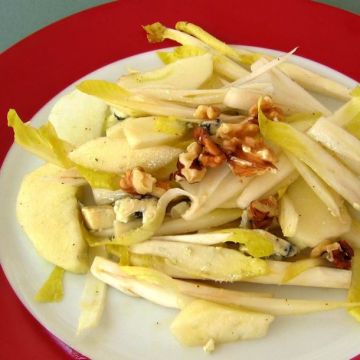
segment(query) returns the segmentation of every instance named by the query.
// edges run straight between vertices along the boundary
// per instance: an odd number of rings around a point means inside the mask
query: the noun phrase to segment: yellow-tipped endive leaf
[[[157,52],[157,54],[164,64],[169,64],[181,59],[189,57],[197,56],[202,55],[206,53],[206,50],[203,49],[195,46],[185,45],[175,48],[173,51],[169,52],[165,52],[161,51]]]
[[[285,272],[283,276],[282,283],[286,283],[309,269],[319,266],[324,265],[324,260],[321,258],[309,258],[307,259],[299,260],[292,263],[287,267]]]
[[[162,273],[152,269],[139,267],[121,266],[113,262],[101,257],[96,257],[91,267],[92,274],[98,279],[130,296],[140,296],[152,302],[166,307],[177,308],[181,308],[193,298],[182,294],[178,291],[176,283],[172,278]]]
[[[63,285],[64,269],[56,266],[53,270],[48,278],[39,290],[35,296],[35,300],[39,302],[58,302],[62,300],[63,296]]]
[[[69,152],[72,150],[72,146],[58,137],[52,124],[48,122],[39,128],[35,128],[22,122],[15,110],[10,110],[8,113],[8,125],[13,128],[15,137],[15,142],[25,149],[46,161],[65,168],[76,167],[80,175],[86,179],[92,187],[111,189],[119,189],[118,183],[119,175],[93,170],[83,166],[77,165],[71,160],[68,157]]]
[[[52,124],[48,122],[39,128],[38,129],[28,124],[24,124],[14,109],[8,111],[8,126],[13,129],[16,143],[28,151],[48,162],[64,167],[72,167],[72,162],[68,159],[67,154],[72,147],[64,141],[58,138],[55,130]]]
[[[77,85],[78,90],[82,91],[83,93],[97,97],[116,109],[128,108],[143,113],[162,116],[172,116],[189,118],[193,117],[194,110],[190,108],[169,102],[148,98],[143,98],[139,99],[135,97],[131,97],[129,92],[128,92],[116,84],[108,81],[100,80],[86,80]]]
[[[194,36],[207,45],[222,54],[227,56],[232,59],[240,63],[248,65],[251,64],[261,57],[261,55],[252,53],[243,49],[239,50],[239,51],[233,48],[222,41],[216,38],[212,35],[200,27],[194,24],[187,22],[182,21],[176,23],[176,29],[192,35]]]
[[[221,247],[159,240],[152,240],[130,246],[130,252],[136,254],[142,254],[160,256],[166,258],[179,269],[186,273],[205,279],[209,279],[219,281],[227,281],[231,282],[240,280],[245,278],[263,275],[268,272],[266,261],[260,259],[247,256],[238,251]]]
[[[179,235],[157,236],[153,237],[153,240],[172,241],[204,245],[214,245],[228,242],[232,242],[245,245],[248,253],[254,257],[266,257],[272,255],[274,251],[274,246],[267,234],[272,235],[264,231],[245,229],[235,229],[226,229],[214,232],[202,232],[197,234],[183,235]]]
[[[248,71],[236,62],[210,46],[206,43],[184,32],[175,29],[167,28],[158,22],[143,27],[146,32],[149,42],[161,42],[167,39],[173,40],[184,46],[189,46],[201,49],[214,55],[214,70],[221,76],[234,81],[248,74]],[[248,54],[241,54],[241,59],[247,64],[256,60],[252,54],[251,54],[249,59]],[[258,59],[257,55],[254,56]]]
[[[119,174],[114,174],[96,170],[93,170],[76,164],[76,168],[80,175],[85,178],[85,180],[89,183],[92,188],[98,188],[103,189],[116,190],[120,188],[119,184],[120,178]]]

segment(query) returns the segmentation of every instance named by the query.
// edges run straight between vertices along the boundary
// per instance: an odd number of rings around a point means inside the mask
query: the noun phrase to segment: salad
[[[46,123],[39,128],[24,123],[13,109],[8,112],[8,124],[13,129],[16,143],[45,161],[44,165],[24,177],[17,199],[18,220],[40,256],[56,266],[34,298],[41,302],[61,301],[64,272],[86,274],[77,333],[96,327],[101,320],[108,285],[132,297],[141,297],[160,305],[180,310],[171,325],[171,332],[184,346],[202,346],[207,353],[213,351],[216,344],[264,337],[276,316],[302,314],[343,308],[359,322],[360,318],[360,87],[350,89],[290,62],[293,51],[283,56],[275,57],[227,45],[196,25],[186,22],[177,22],[175,30],[156,23],[144,27],[150,42],[175,41],[180,45],[173,50],[157,52],[165,66],[145,73],[132,69],[115,83],[102,80],[85,80],[55,104]],[[262,290],[251,292],[231,289],[226,285],[240,282],[344,289],[344,301],[280,298]],[[336,99],[342,104],[334,111],[315,97],[314,92]]]

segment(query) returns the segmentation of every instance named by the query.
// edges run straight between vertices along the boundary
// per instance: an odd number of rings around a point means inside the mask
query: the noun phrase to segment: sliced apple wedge
[[[259,338],[266,335],[270,324],[274,320],[274,316],[268,314],[252,312],[238,307],[218,304],[203,300],[195,300],[188,305],[180,312],[171,325],[171,331],[181,344],[187,346],[205,346],[211,340],[215,343],[226,343],[241,340]]]
[[[123,130],[130,147],[135,148],[143,148],[152,146],[163,145],[175,142],[175,141],[180,139],[186,132],[186,127],[185,123],[179,121],[172,117],[150,116],[152,117],[131,118],[124,120]]]
[[[125,138],[124,129],[124,124],[125,120],[121,120],[123,121],[118,122],[115,124],[106,129],[106,136],[110,138]]]
[[[52,109],[49,116],[49,120],[53,125],[59,137],[64,140],[76,146],[98,137],[102,134],[104,122],[108,111],[108,106],[102,101],[92,96],[83,93],[77,90],[75,90],[59,99]]]
[[[47,177],[56,175],[62,169],[54,165],[46,164],[27,175],[23,180],[17,200],[17,217],[20,224],[39,254],[41,256],[48,261],[68,271],[79,273],[85,273],[88,269],[88,262],[87,245],[82,235],[82,230],[79,219],[79,209],[77,199],[78,188],[70,185],[63,185],[59,183],[50,181]]]
[[[155,171],[163,167],[175,159],[181,153],[181,149],[168,146],[157,146],[140,149],[132,149],[125,139],[101,137],[84,144],[77,148],[69,154],[69,158],[74,162],[79,165],[100,171],[112,173],[121,173],[128,169],[139,166],[148,172]]]
[[[211,54],[204,54],[204,55],[185,58],[155,70],[147,72],[138,72],[123,76],[119,79],[118,84],[120,86],[127,89],[138,88],[157,88],[162,87],[176,89],[195,89],[199,87],[210,78],[213,72],[213,60]]]
[[[287,195],[293,204],[295,210],[298,215],[298,223],[295,234],[290,238],[292,242],[300,248],[309,247],[314,247],[323,241],[329,239],[334,239],[350,230],[351,220],[343,203],[340,207],[340,216],[336,217],[331,214],[327,207],[303,179],[299,179],[288,188]]]

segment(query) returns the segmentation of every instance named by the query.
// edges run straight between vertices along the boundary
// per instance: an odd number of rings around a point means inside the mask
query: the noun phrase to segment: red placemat
[[[23,119],[30,119],[44,104],[61,90],[82,76],[104,65],[125,57],[160,47],[171,45],[171,42],[158,45],[148,44],[141,26],[158,21],[170,26],[181,20],[195,22],[226,42],[258,46],[287,51],[299,45],[298,54],[329,66],[359,81],[360,77],[360,48],[359,44],[360,32],[360,17],[344,11],[306,0],[280,0],[276,1],[260,0],[253,2],[226,0],[212,3],[206,0],[187,0],[179,1],[153,0],[149,1],[133,0],[111,3],[90,9],[57,22],[35,33],[17,44],[0,55],[0,77],[1,81],[0,96],[0,124],[1,138],[0,155],[2,161],[12,142],[11,132],[6,128],[6,112],[11,107],[15,107]],[[1,315],[0,330],[0,356],[5,359],[59,359],[76,357],[75,353],[65,353],[21,304],[8,284],[2,271],[0,271],[0,311]]]

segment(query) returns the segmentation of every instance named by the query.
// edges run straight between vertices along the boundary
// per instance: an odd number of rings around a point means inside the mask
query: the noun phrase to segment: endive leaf
[[[72,162],[68,159],[67,154],[71,150],[71,145],[58,138],[55,130],[53,126],[49,121],[38,129],[28,124],[24,124],[14,109],[10,109],[8,113],[8,126],[13,128],[16,143],[28,151],[43,159],[47,162],[67,168],[72,166]]]
[[[119,174],[114,174],[90,169],[76,164],[76,168],[80,175],[85,178],[92,188],[98,188],[103,189],[116,190],[120,188],[119,184],[120,178]]]
[[[347,131],[339,126],[330,121],[325,118],[322,118],[317,120],[315,124],[309,129],[307,133],[315,140],[321,143],[322,145],[336,153],[349,159],[360,163],[360,142],[357,138]],[[360,121],[356,126],[356,130],[360,124]]]
[[[35,300],[39,302],[60,302],[63,297],[63,278],[65,270],[57,266],[53,270],[50,275],[46,281],[40,289],[35,296]]]
[[[284,274],[282,279],[282,283],[286,283],[288,282],[302,273],[312,268],[323,265],[324,261],[323,259],[319,258],[309,258],[307,259],[299,260],[292,263],[287,267]]]
[[[203,49],[195,46],[185,45],[175,48],[173,51],[169,52],[165,52],[161,51],[157,52],[157,54],[164,64],[169,64],[178,60],[181,59],[189,57],[202,55],[206,53],[206,50]]]
[[[127,91],[118,86],[117,84],[102,80],[86,80],[77,85],[77,88],[81,91],[89,95],[95,96],[104,101],[109,105],[115,108],[128,108],[150,114],[164,116],[172,116],[189,118],[193,118],[193,109],[183,106],[168,102],[150,99],[146,99],[142,98],[141,100],[132,98]]]
[[[220,281],[237,281],[245,278],[263,275],[267,273],[267,266],[264,260],[247,256],[238,251],[221,247],[194,244],[159,240],[152,240],[130,246],[130,253],[160,256],[166,258],[180,270],[186,273],[205,279]]]

